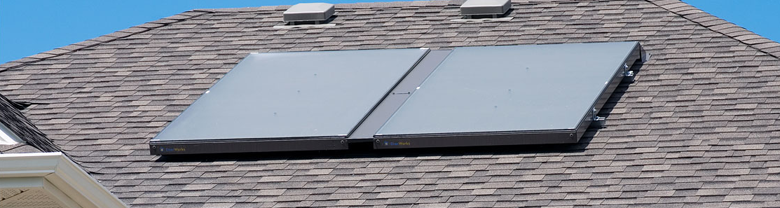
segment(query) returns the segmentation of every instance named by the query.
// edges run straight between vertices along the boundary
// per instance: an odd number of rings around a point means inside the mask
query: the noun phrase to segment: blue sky
[[[252,7],[270,5],[289,5],[301,2],[317,2],[340,3],[388,1],[392,0],[308,0],[304,1],[258,0],[136,0],[129,1],[108,0],[0,0],[0,63],[3,63],[96,37],[186,11],[199,8],[223,8]],[[717,16],[737,24],[772,40],[780,41],[780,0],[683,0],[686,2]]]

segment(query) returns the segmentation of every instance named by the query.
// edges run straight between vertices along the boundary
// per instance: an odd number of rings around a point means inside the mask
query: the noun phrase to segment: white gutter
[[[58,200],[60,204],[66,207],[103,208],[123,208],[128,206],[126,205],[73,162],[61,153],[56,152],[54,153],[31,153],[9,154],[0,154],[0,189],[11,189],[16,188],[25,189],[29,188],[46,190],[49,195]]]

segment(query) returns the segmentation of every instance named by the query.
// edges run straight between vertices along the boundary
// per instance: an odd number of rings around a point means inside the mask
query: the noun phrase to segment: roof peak
[[[195,9],[126,29],[73,44],[5,63],[0,65],[0,73],[23,65],[36,62],[118,39],[141,33],[208,13],[227,12],[247,12],[270,11],[282,12],[293,5],[280,5],[278,6],[269,6],[238,8]],[[731,38],[776,58],[780,59],[780,43],[768,39],[748,30],[703,11],[679,0],[643,0],[704,27]],[[455,9],[467,0],[433,0],[429,1],[410,1],[334,4],[336,9],[359,8],[398,7],[419,6],[451,6]],[[513,3],[541,3],[564,2],[583,2],[579,0],[509,0]],[[588,1],[628,1],[626,0],[584,0]]]

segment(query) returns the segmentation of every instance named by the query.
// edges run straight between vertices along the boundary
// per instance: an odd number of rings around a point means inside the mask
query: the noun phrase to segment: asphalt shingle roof
[[[45,134],[43,133],[17,109],[13,102],[1,94],[0,95],[0,123],[7,128],[15,135],[21,139],[20,143],[9,145],[0,145],[0,154],[7,153],[20,153],[43,152],[59,152],[61,151],[57,146],[53,144],[51,140],[47,139]]]
[[[676,0],[649,1],[641,0],[529,0],[512,2],[511,21],[475,23],[451,21],[460,18],[457,1],[336,4],[336,27],[279,29],[286,6],[233,9],[194,10],[9,63],[0,66],[0,92],[13,99],[46,104],[31,106],[24,114],[66,152],[120,199],[135,207],[205,207],[406,205],[461,206],[576,206],[581,205],[659,207],[707,206],[730,207],[778,206],[780,198],[780,126],[775,123],[780,115],[780,45]],[[602,112],[607,118],[607,128],[589,130],[578,145],[393,151],[362,151],[295,154],[248,154],[162,158],[150,155],[147,142],[249,52],[411,48],[447,48],[465,46],[606,42],[611,41],[639,41],[652,57],[637,67],[637,82],[620,86]]]

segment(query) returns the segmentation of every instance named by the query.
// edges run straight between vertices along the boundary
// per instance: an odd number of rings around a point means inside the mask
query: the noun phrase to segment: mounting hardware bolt
[[[605,117],[596,116],[598,111],[594,108],[592,110],[592,121],[591,125],[600,128],[602,128],[606,126],[606,121]]]
[[[623,71],[623,81],[629,83],[633,83],[635,80],[635,76],[634,72],[629,70],[629,66],[625,63],[624,62]]]
[[[633,83],[635,80],[635,76],[633,71],[626,71],[624,74],[623,81],[629,83]]]

